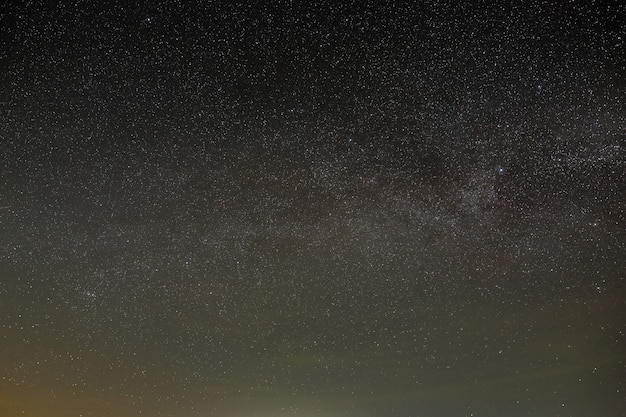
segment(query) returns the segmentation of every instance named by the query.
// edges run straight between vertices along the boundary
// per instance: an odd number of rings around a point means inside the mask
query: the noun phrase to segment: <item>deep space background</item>
[[[0,416],[81,416],[260,417],[625,416],[626,404],[626,7],[623,2],[571,1],[180,1],[28,1],[0,5]]]

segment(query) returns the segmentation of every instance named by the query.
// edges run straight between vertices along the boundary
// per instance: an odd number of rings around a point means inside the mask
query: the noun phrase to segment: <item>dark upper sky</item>
[[[444,1],[272,2],[56,2],[32,1],[0,5],[0,413],[4,416],[280,416],[620,416],[624,404],[626,333],[626,75],[624,5],[590,2],[448,2]]]

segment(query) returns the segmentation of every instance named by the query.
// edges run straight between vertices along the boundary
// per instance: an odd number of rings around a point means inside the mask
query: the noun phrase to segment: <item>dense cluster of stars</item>
[[[219,2],[168,1],[100,4],[91,1],[51,4],[35,1],[4,6],[0,14],[0,353],[0,414],[21,415],[305,416],[508,415],[617,415],[624,394],[624,280],[626,244],[626,151],[624,6],[583,2],[494,2],[490,7],[461,2]]]

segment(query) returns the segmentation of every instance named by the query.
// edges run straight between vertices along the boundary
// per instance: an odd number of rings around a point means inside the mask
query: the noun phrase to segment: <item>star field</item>
[[[624,5],[592,2],[325,2],[212,2],[174,1],[101,3],[86,1],[52,3],[33,1],[0,7],[0,333],[0,414],[8,416],[454,416],[619,415],[625,392],[626,147]]]

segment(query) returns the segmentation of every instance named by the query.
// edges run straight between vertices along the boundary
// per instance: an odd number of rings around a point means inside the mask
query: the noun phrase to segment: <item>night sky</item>
[[[0,413],[1,417],[155,416],[184,417],[411,417],[624,416],[626,407],[626,41],[624,2],[564,1],[491,2],[431,1],[134,1],[30,1],[0,5]]]

